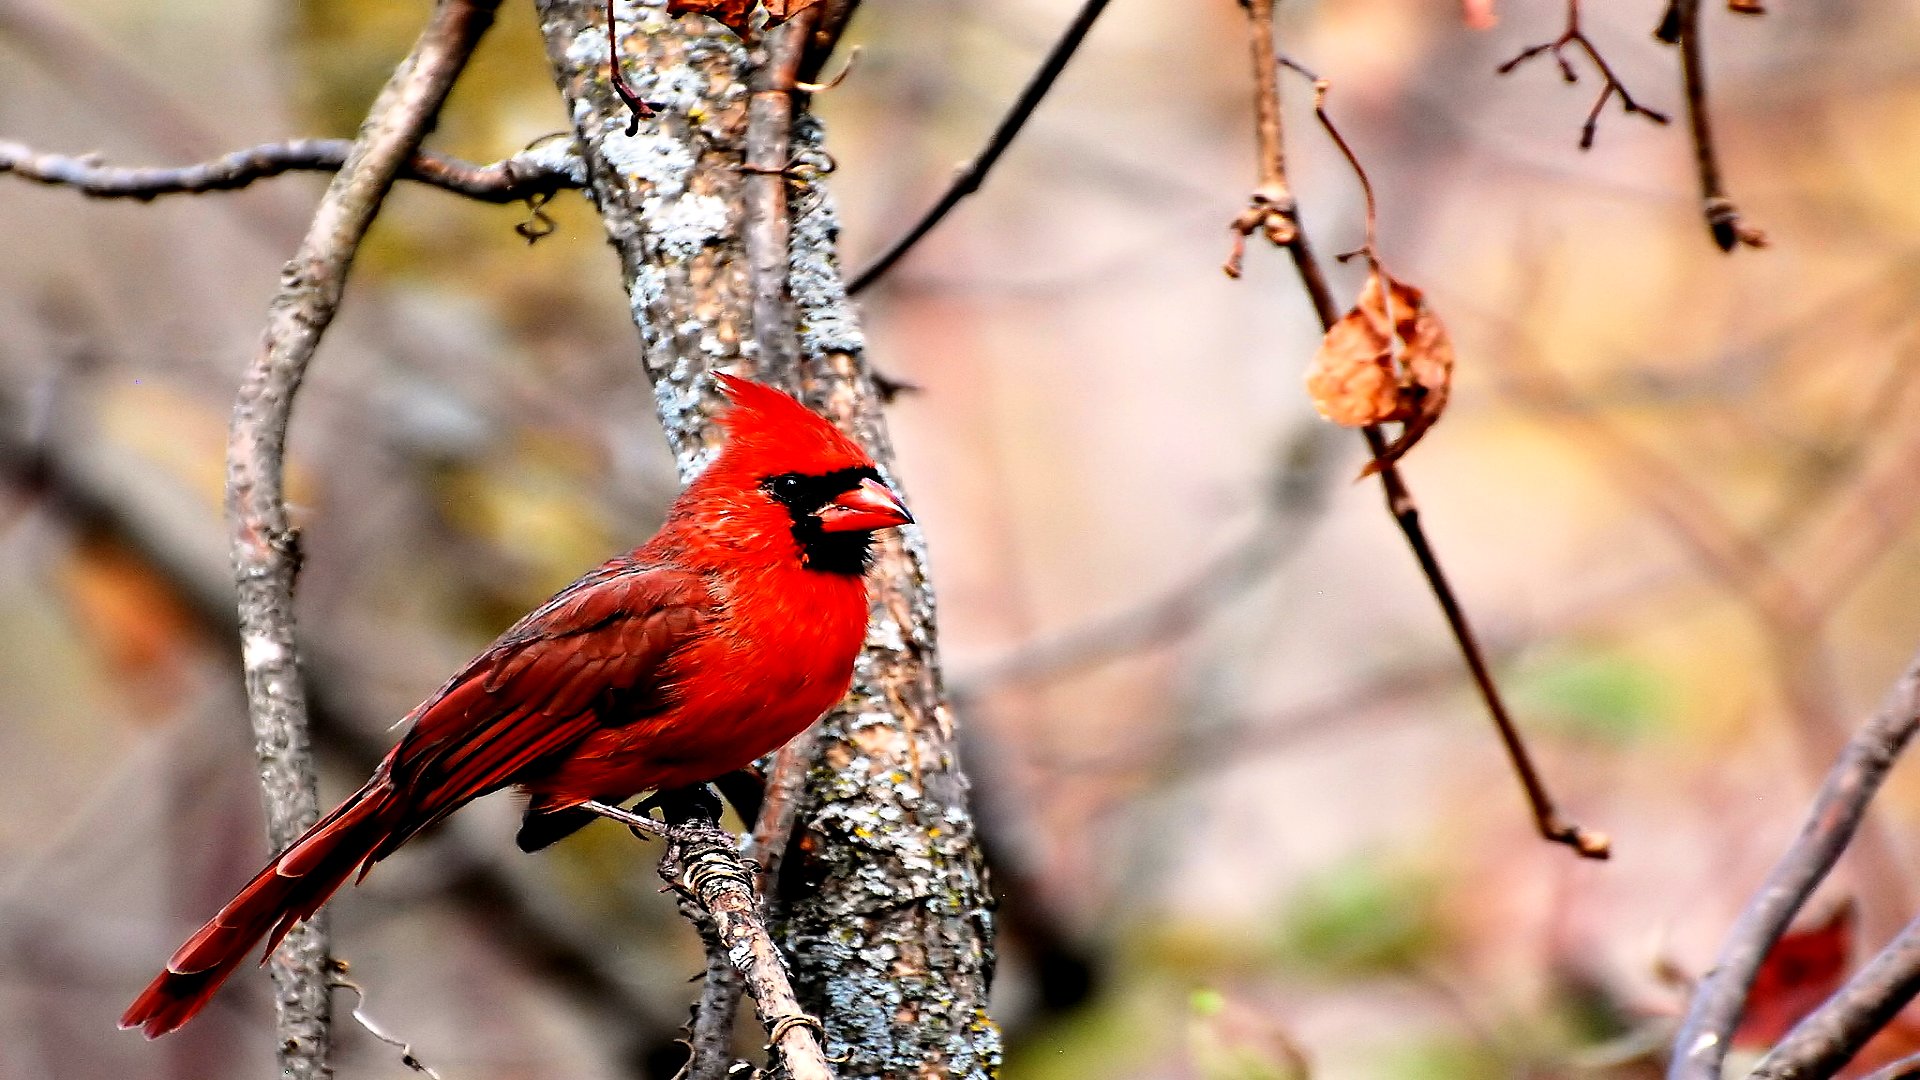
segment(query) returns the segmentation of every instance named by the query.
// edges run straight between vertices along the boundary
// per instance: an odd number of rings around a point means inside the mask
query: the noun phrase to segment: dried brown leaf
[[[744,39],[749,30],[754,0],[669,0],[667,11],[669,15],[696,14],[706,15],[725,26],[737,36]]]
[[[1455,356],[1450,337],[1420,290],[1377,271],[1370,275],[1356,305],[1328,331],[1306,379],[1310,396],[1320,415],[1343,426],[1362,427],[1391,422],[1403,424],[1402,430],[1383,455],[1363,472],[1363,476],[1404,455],[1441,416],[1449,395]]]
[[[820,0],[763,0],[763,6],[769,14],[769,25],[777,25],[788,20],[820,2]]]

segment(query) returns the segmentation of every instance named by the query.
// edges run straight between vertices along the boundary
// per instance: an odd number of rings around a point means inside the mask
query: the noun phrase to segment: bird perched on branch
[[[512,785],[529,795],[518,845],[533,852],[591,821],[584,806],[705,783],[775,750],[809,725],[846,694],[869,617],[864,580],[876,531],[913,521],[859,445],[784,393],[743,379],[720,375],[730,408],[721,419],[727,441],[716,459],[674,502],[660,531],[644,545],[595,569],[525,616],[409,715],[405,734],[363,787],[280,853],[182,947],[120,1019],[153,1039],[190,1021],[263,937],[267,954],[344,883],[468,801]]]

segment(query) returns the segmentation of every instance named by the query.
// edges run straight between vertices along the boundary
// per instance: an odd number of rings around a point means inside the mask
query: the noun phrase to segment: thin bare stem
[[[656,115],[652,105],[639,96],[625,77],[622,62],[618,22],[615,10],[616,0],[605,0],[606,30],[610,83],[616,95],[629,111],[630,116],[625,134],[630,138],[637,134],[641,120]]]
[[[1418,505],[1393,459],[1393,446],[1378,425],[1361,429],[1376,463],[1388,510],[1401,530],[1439,606],[1521,784],[1539,834],[1546,840],[1567,845],[1584,858],[1605,859],[1610,855],[1610,840],[1603,834],[1562,819],[1510,715],[1472,627],[1420,522]],[[1324,329],[1330,329],[1340,316],[1322,269],[1299,222],[1296,208],[1287,211],[1295,227],[1292,239],[1285,244]],[[1324,110],[1324,80],[1316,80],[1316,117],[1356,171],[1367,198],[1367,257],[1378,269],[1373,250],[1375,219],[1372,185],[1352,150]],[[1263,175],[1285,172],[1278,105],[1270,113],[1276,120],[1258,124]],[[1273,0],[1249,0],[1249,33],[1272,40],[1274,32],[1272,16]],[[1266,55],[1310,77],[1314,77],[1271,46],[1252,49],[1257,62]],[[1277,82],[1256,71],[1256,84],[1278,93]]]
[[[228,448],[227,494],[245,676],[273,847],[284,847],[316,821],[318,810],[307,706],[295,644],[292,600],[299,559],[297,535],[289,520],[283,484],[285,446],[293,402],[320,340],[336,313],[358,245],[403,166],[412,157],[484,30],[490,25],[497,0],[441,0],[421,36],[374,103],[352,149],[330,185],[269,309],[266,331],[239,390]],[[280,1011],[277,1043],[283,1075],[293,1080],[321,1080],[330,1075],[328,987],[330,978],[324,920],[298,926],[274,956],[272,968]]]
[[[1733,925],[1710,970],[1698,982],[1675,1044],[1667,1080],[1717,1080],[1760,964],[1816,887],[1824,880],[1859,827],[1890,768],[1920,726],[1920,657],[1915,657],[1878,710],[1848,742],[1815,799],[1796,838]],[[1860,1026],[1900,992],[1910,995],[1920,956],[1913,926],[1828,1004],[1796,1028],[1768,1060],[1790,1050],[1780,1063],[1815,1057],[1858,1037]],[[1766,1075],[1831,1075],[1827,1072],[1776,1072]]]
[[[857,295],[884,275],[944,219],[963,199],[977,192],[999,159],[1012,144],[1075,54],[1110,0],[1086,0],[1008,112],[1003,117],[982,152],[961,169],[948,189],[920,220],[868,267],[857,274],[848,286],[849,293]]]
[[[1660,40],[1680,46],[1684,90],[1705,219],[1715,242],[1723,251],[1731,252],[1738,246],[1763,247],[1768,243],[1763,231],[1743,223],[1738,209],[1726,192],[1718,161],[1706,91],[1706,74],[1699,29],[1700,0],[1673,0],[1655,34]]]
[[[175,167],[112,167],[92,155],[75,156],[38,152],[20,143],[0,141],[0,173],[51,186],[71,187],[90,197],[148,200],[167,195],[229,191],[290,172],[336,172],[347,162],[354,143],[345,139],[297,139],[242,149],[207,162]],[[531,150],[486,166],[427,152],[415,152],[401,167],[397,178],[416,181],[483,202],[506,203],[584,187],[584,169],[572,153]]]
[[[1625,113],[1642,115],[1661,126],[1670,123],[1670,117],[1664,113],[1647,107],[1634,98],[1598,49],[1585,34],[1581,23],[1580,0],[1567,0],[1567,23],[1562,34],[1552,41],[1528,47],[1496,69],[1499,75],[1510,74],[1525,62],[1541,55],[1550,55],[1555,61],[1565,83],[1578,83],[1578,73],[1564,53],[1569,48],[1579,48],[1601,76],[1602,87],[1583,125],[1579,145],[1582,150],[1591,149],[1595,140],[1599,118],[1607,103],[1617,96]]]

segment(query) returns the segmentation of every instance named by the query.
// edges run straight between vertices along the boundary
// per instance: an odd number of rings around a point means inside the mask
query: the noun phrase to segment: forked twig
[[[1660,125],[1670,124],[1668,114],[1647,107],[1635,100],[1599,50],[1585,34],[1581,23],[1580,0],[1567,0],[1567,22],[1563,33],[1554,40],[1529,47],[1496,69],[1499,75],[1508,75],[1527,61],[1543,54],[1553,56],[1565,83],[1572,84],[1579,82],[1579,76],[1566,55],[1566,49],[1577,48],[1583,52],[1600,75],[1602,87],[1583,126],[1579,146],[1584,151],[1593,146],[1601,113],[1609,101],[1618,96],[1624,113],[1641,115]]]

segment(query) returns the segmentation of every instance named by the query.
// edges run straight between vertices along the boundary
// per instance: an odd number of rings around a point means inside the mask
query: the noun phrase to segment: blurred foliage
[[[1298,974],[1333,980],[1401,972],[1419,965],[1447,946],[1452,937],[1439,904],[1439,880],[1430,872],[1376,857],[1358,856],[1322,870],[1302,882],[1287,901],[1274,939],[1279,962]]]
[[[1673,702],[1663,673],[1623,649],[1606,647],[1583,648],[1574,645],[1532,658],[1512,671],[1506,683],[1512,703],[1544,729],[1620,750],[1662,733],[1671,722]]]

